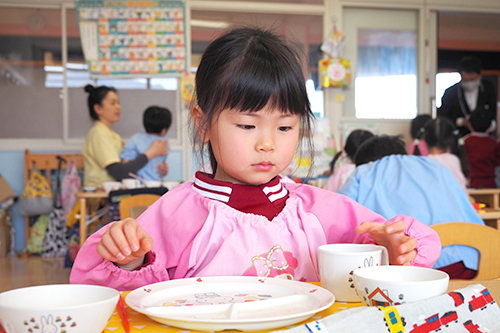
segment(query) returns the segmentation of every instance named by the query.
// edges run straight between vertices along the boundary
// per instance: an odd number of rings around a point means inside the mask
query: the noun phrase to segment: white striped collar
[[[192,186],[192,188],[202,195],[206,197],[227,203],[229,201],[234,188],[248,186],[253,186],[251,185],[241,185],[228,182],[219,181],[212,178],[213,176],[198,171],[195,176],[195,180]],[[288,192],[286,188],[282,184],[280,176],[277,176],[269,182],[258,186],[272,203],[287,196]]]

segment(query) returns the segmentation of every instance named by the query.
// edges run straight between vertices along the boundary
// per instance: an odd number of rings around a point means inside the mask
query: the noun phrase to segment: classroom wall
[[[500,1],[496,0],[361,0],[324,0],[327,10],[324,21],[327,25],[323,28],[326,34],[331,31],[332,18],[338,18],[338,22],[342,23],[342,17],[337,17],[339,7],[343,5],[371,7],[398,8],[418,8],[425,5],[428,10],[450,10],[480,12],[493,12],[500,13]],[[70,149],[77,151],[80,147],[80,143],[70,142],[35,140],[28,140],[25,147],[17,141],[15,142],[8,139],[2,141],[0,153],[0,172],[5,178],[16,193],[21,194],[24,186],[24,160],[23,149],[28,147],[35,152],[55,152]],[[32,5],[57,8],[62,4],[74,4],[74,0],[0,0],[0,6],[28,6]],[[172,150],[168,158],[171,169],[166,179],[173,180],[183,180],[182,174],[184,158],[180,147],[175,147],[179,150]],[[376,121],[380,133],[393,134],[403,134],[407,138],[409,131],[409,122],[395,121]],[[335,94],[326,93],[326,108],[335,110],[330,113],[333,126],[350,125],[368,121],[365,120],[341,119],[335,113],[339,102],[335,100]],[[15,250],[21,251],[24,247],[24,219],[19,215],[16,204],[13,210],[13,215],[16,234]],[[8,105],[0,105],[0,114],[1,122],[8,118]],[[61,117],[57,117],[52,125],[55,131],[61,131]],[[195,7],[203,8],[203,1],[185,0]],[[207,1],[204,5],[218,3],[222,1]],[[27,106],[28,110],[33,109],[33,114],[36,110]],[[31,119],[36,122],[36,116]],[[196,169],[193,163],[192,171]],[[232,3],[227,1],[228,6]],[[47,147],[52,150],[46,151]],[[38,150],[34,150],[35,146]]]

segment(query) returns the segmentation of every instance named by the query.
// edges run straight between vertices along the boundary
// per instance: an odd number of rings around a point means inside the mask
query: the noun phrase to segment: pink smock
[[[152,252],[154,259],[150,264],[137,270],[127,271],[104,259],[97,253],[96,247],[108,225],[89,237],[77,255],[70,277],[70,283],[92,284],[108,286],[120,290],[132,290],[148,284],[180,278],[211,276],[252,276],[275,277],[307,281],[319,281],[317,249],[320,245],[331,243],[374,243],[369,234],[360,235],[355,232],[355,227],[365,221],[389,224],[402,220],[406,223],[405,234],[417,240],[417,256],[411,263],[416,266],[432,267],[440,254],[441,246],[437,233],[427,226],[410,217],[399,215],[387,221],[382,217],[345,196],[305,184],[283,183],[290,195],[283,210],[270,221],[266,217],[249,213],[243,213],[222,202],[207,198],[193,189],[191,183],[184,183],[165,194],[142,214],[137,220],[154,241]]]

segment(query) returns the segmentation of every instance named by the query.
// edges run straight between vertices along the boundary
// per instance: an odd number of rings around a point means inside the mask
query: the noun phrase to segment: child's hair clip
[[[456,136],[459,134],[459,130],[457,129],[456,129],[451,133]]]
[[[463,146],[464,144],[464,138],[462,137],[463,138],[459,138],[458,141],[458,145]]]
[[[419,139],[417,138],[414,139],[414,144],[415,146],[419,145]]]
[[[425,128],[423,127],[421,127],[419,131],[422,133],[426,132],[425,131]]]

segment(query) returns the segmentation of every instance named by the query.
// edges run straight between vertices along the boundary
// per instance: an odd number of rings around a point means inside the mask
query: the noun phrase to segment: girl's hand
[[[416,248],[417,244],[417,240],[402,233],[405,229],[406,225],[404,221],[398,221],[389,225],[385,225],[381,223],[373,222],[364,222],[356,227],[356,232],[359,234],[369,233],[377,244],[384,246],[387,248],[389,256],[389,263],[392,265],[410,265],[411,261],[416,257],[417,253]]]
[[[97,252],[105,259],[116,263],[120,265],[125,265],[144,257],[145,254],[151,250],[153,243],[151,236],[144,231],[137,221],[131,218],[126,218],[126,219],[113,223],[109,229],[103,234],[101,239],[97,246]]]

